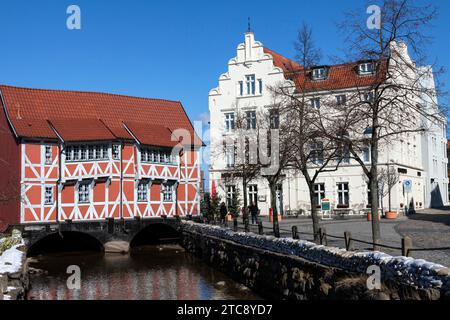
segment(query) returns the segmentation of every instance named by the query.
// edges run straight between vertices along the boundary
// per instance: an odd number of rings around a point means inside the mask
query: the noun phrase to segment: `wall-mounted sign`
[[[258,197],[258,201],[261,202],[266,202],[266,196],[264,195],[259,195]]]
[[[404,180],[403,183],[404,188],[404,192],[409,193],[413,192],[412,191],[412,181],[410,180]]]
[[[329,199],[325,198],[321,200],[321,210],[324,211],[330,211],[331,209],[331,205],[330,205],[331,203]]]

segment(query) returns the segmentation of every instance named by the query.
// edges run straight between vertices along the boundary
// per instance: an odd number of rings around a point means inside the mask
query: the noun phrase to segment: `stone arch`
[[[64,231],[60,232],[49,233],[33,242],[29,246],[27,253],[28,257],[44,254],[62,252],[87,251],[103,252],[104,248],[102,241],[101,241],[92,235],[84,232],[74,231]]]
[[[160,244],[169,243],[178,243],[180,239],[180,235],[178,230],[174,226],[164,223],[152,223],[143,228],[136,233],[132,238],[130,242],[130,248],[136,247],[144,245]]]

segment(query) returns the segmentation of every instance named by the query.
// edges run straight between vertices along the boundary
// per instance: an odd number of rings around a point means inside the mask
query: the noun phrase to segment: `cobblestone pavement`
[[[382,244],[399,248],[397,249],[383,248],[382,251],[392,255],[400,255],[401,240],[403,236],[410,236],[413,240],[413,247],[423,249],[445,247],[450,247],[450,208],[442,209],[428,209],[406,217],[402,216],[395,220],[381,220],[381,228]],[[345,231],[351,232],[352,238],[368,242],[372,242],[371,223],[365,219],[354,217],[354,218],[342,220],[321,220],[321,226],[326,228],[326,233],[333,236],[343,237],[339,238],[328,237],[328,245],[345,248],[345,243],[343,236]],[[297,226],[301,239],[312,240],[312,224],[311,219],[306,217],[292,218],[289,217],[280,222],[281,237],[291,237],[291,229],[293,225]],[[450,249],[445,250],[437,250],[415,251],[411,252],[410,256],[441,264],[445,266],[450,266]],[[272,229],[272,224],[267,217],[262,217],[265,234],[273,234]],[[371,250],[371,245],[360,243],[355,242],[352,246],[356,249],[362,249]],[[257,225],[251,225],[251,231],[257,233]],[[243,229],[242,222],[238,227]]]

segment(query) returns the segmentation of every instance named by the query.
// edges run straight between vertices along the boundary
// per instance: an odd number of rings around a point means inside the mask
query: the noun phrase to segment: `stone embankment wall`
[[[29,287],[29,283],[28,266],[25,253],[26,249],[20,234],[13,234],[12,237],[0,239],[0,300],[21,300],[25,299],[26,293]]]
[[[244,284],[265,298],[305,300],[312,299],[375,299],[379,300],[402,299],[429,300],[450,299],[450,269],[422,260],[404,257],[395,257],[379,252],[348,252],[344,249],[322,246],[304,240],[282,239],[248,233],[236,233],[231,230],[187,221],[181,223],[182,244],[187,251],[192,253],[218,269]],[[374,279],[367,273],[370,266],[379,267],[381,284],[380,289],[370,289],[366,281]]]

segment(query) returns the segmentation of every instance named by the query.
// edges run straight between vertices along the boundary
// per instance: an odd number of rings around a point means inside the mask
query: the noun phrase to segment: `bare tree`
[[[243,218],[248,220],[248,215],[247,211],[248,207],[248,186],[251,181],[258,177],[260,170],[260,164],[257,160],[257,149],[255,147],[258,139],[257,122],[257,118],[256,111],[249,111],[243,112],[236,103],[234,110],[234,123],[233,134],[225,137],[222,145],[222,149],[220,153],[225,155],[226,160],[227,172],[223,174],[226,184],[240,184],[242,188],[243,212]]]
[[[260,119],[258,130],[258,160],[261,165],[260,171],[260,175],[266,179],[270,190],[271,206],[273,217],[273,230],[276,237],[280,236],[278,219],[277,196],[277,187],[284,180],[286,170],[292,169],[293,159],[293,146],[292,142],[295,133],[291,129],[289,116],[283,113],[279,103],[274,101],[271,108],[264,111]],[[274,96],[275,100],[278,97]]]
[[[387,167],[379,170],[378,179],[380,199],[381,204],[381,208],[383,208],[383,201],[384,197],[388,196],[388,211],[391,212],[392,210],[391,196],[391,192],[394,186],[396,186],[399,180],[399,174],[397,170],[393,167],[388,165]]]
[[[292,163],[294,168],[302,173],[308,187],[314,235],[314,240],[318,242],[320,226],[317,207],[321,199],[316,200],[314,187],[319,174],[325,172],[336,171],[342,159],[338,157],[338,149],[333,139],[323,133],[316,125],[320,116],[317,106],[312,105],[311,98],[313,93],[310,76],[311,68],[319,63],[321,54],[314,44],[311,27],[304,22],[298,32],[295,48],[297,52],[296,58],[300,65],[298,69],[286,75],[294,81],[293,86],[288,86],[284,83],[270,89],[280,102],[279,107],[287,122],[286,124],[292,132],[291,148],[292,152]]]
[[[347,14],[345,19],[339,28],[348,32],[345,41],[348,51],[347,57],[357,61],[354,66],[361,76],[355,77],[351,86],[355,89],[346,106],[337,108],[331,112],[323,113],[321,119],[321,127],[331,137],[348,148],[352,156],[361,166],[369,181],[371,191],[372,229],[374,249],[378,248],[381,238],[378,212],[379,208],[378,173],[380,148],[388,142],[404,137],[423,134],[432,125],[440,125],[446,122],[442,107],[443,101],[438,102],[438,97],[443,93],[431,83],[444,70],[433,67],[417,67],[428,61],[423,49],[431,40],[426,31],[430,24],[437,16],[437,9],[433,5],[415,6],[412,1],[402,0],[384,0],[380,6],[379,15],[374,17],[375,23],[371,25],[367,22],[366,9]],[[362,159],[361,152],[366,148],[370,148],[371,160],[370,165]],[[334,134],[324,128],[329,128],[331,122],[336,129]]]

